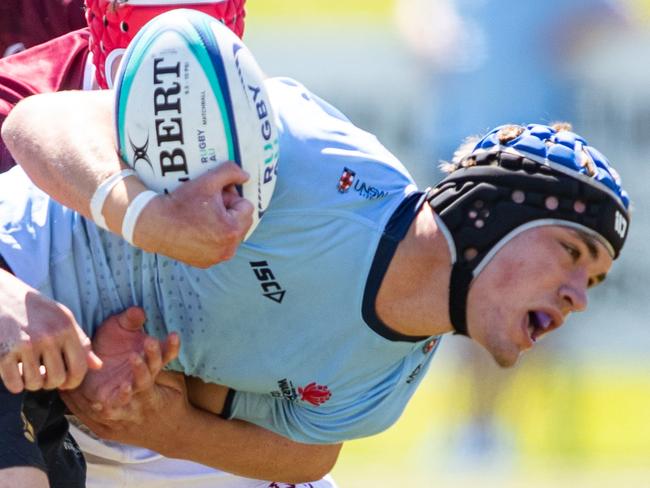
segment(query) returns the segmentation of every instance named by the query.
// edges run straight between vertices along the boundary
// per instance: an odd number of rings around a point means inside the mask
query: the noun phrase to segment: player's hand
[[[74,388],[80,384],[89,368],[96,369],[101,367],[101,360],[92,352],[90,340],[78,325],[71,312],[64,306],[46,297],[6,271],[0,269],[0,375],[9,392],[16,393],[26,390],[52,389],[56,388],[65,389]]]
[[[184,183],[178,188],[162,198],[157,198],[144,209],[136,230],[135,241],[138,246],[146,250],[151,249],[158,253],[197,267],[206,268],[232,257],[252,224],[253,204],[238,195],[234,185],[242,185],[248,178],[248,174],[237,165],[231,162],[226,162],[198,177]]]
[[[99,411],[108,411],[112,408],[120,408],[127,404],[135,393],[152,388],[153,380],[164,367],[179,354],[179,340],[177,334],[170,334],[163,343],[147,335],[143,330],[145,319],[144,311],[137,307],[131,307],[123,312],[107,319],[98,329],[93,340],[93,348],[103,362],[101,370],[89,372],[80,387],[67,393],[62,393],[62,397],[66,403],[76,406],[77,410],[81,409]]]
[[[146,447],[160,452],[166,450],[165,446],[173,443],[176,434],[183,426],[177,421],[193,408],[188,403],[185,381],[183,374],[162,371],[157,373],[154,380],[149,367],[142,363],[134,366],[134,371],[139,368],[140,381],[150,386],[140,391],[133,391],[123,405],[102,406],[90,405],[82,401],[78,402],[79,398],[67,392],[62,396],[70,410],[89,428],[96,434],[104,439]]]

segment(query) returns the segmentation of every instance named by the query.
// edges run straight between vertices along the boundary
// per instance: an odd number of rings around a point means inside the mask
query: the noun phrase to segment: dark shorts
[[[24,392],[20,394],[11,394],[0,381],[0,431],[2,435],[0,445],[0,469],[12,467],[34,467],[47,472],[51,488],[84,488],[86,465],[80,449],[68,431],[69,426],[65,415],[65,406],[56,391]]]

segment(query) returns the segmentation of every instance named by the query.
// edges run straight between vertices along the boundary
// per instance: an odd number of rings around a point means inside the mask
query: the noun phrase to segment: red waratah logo
[[[327,386],[321,385],[317,385],[314,381],[305,387],[299,387],[298,392],[302,401],[308,402],[315,406],[319,406],[327,401],[331,398],[331,393]]]

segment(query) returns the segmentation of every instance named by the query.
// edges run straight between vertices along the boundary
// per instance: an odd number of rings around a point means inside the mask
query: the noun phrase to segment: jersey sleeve
[[[262,394],[240,391],[235,391],[225,417],[243,420],[257,425],[298,442],[310,444],[331,444],[373,435],[384,431],[398,420],[429,367],[433,354],[429,354],[423,361],[405,361],[404,367],[383,378],[371,386],[364,384],[358,388],[346,391],[344,398],[318,405]]]
[[[330,408],[304,406],[281,398],[275,398],[268,395],[245,392],[235,392],[232,417],[255,424],[295,441],[310,444],[329,444],[338,443],[351,439],[368,436],[378,432],[384,429],[367,429],[369,423],[368,418],[360,408],[338,410]],[[371,423],[376,426],[376,417]]]

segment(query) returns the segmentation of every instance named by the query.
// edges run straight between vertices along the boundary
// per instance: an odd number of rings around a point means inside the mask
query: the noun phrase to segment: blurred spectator
[[[15,53],[35,45],[42,43],[66,33],[86,26],[83,7],[83,0],[0,0],[0,58]]]
[[[458,141],[468,134],[479,134],[491,127],[505,123],[519,123],[533,121],[544,123],[574,119],[573,89],[564,69],[572,63],[572,53],[581,50],[581,46],[600,34],[603,29],[624,25],[625,15],[621,6],[613,0],[549,0],[542,2],[524,2],[517,0],[398,0],[397,19],[406,42],[419,59],[426,78],[429,104],[422,109],[420,138],[423,148],[434,160],[449,159]]]

